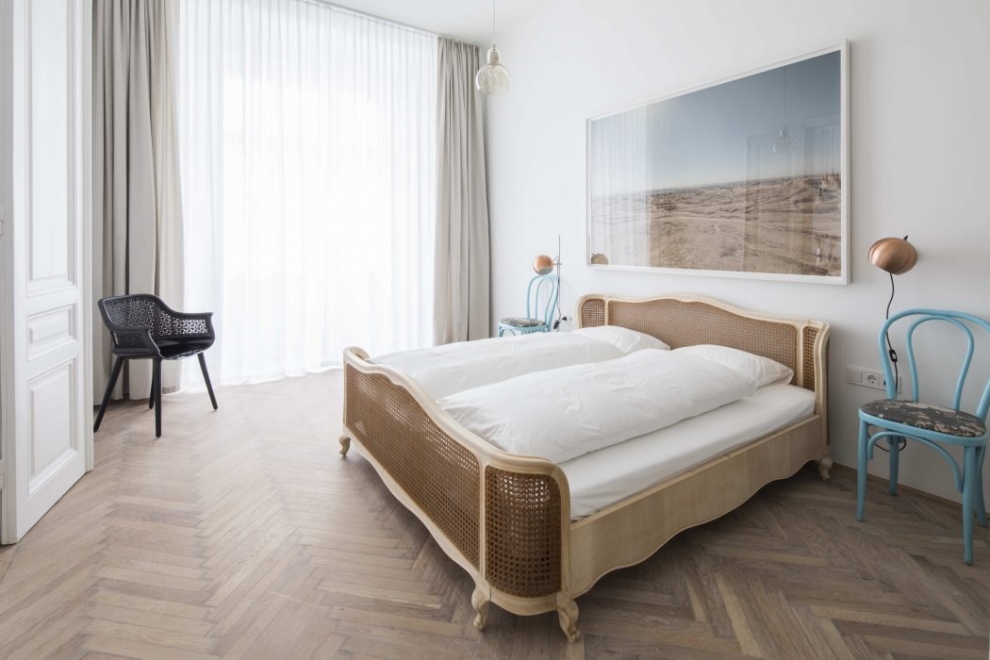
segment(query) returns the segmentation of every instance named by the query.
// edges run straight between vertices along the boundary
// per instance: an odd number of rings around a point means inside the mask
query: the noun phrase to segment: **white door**
[[[5,148],[2,243],[2,332],[0,336],[0,417],[2,423],[5,476],[0,496],[0,543],[16,543],[91,466],[92,410],[87,359],[90,323],[87,237],[89,233],[88,157],[90,4],[85,0],[4,0],[0,5],[4,14],[0,43],[5,55],[3,84]]]

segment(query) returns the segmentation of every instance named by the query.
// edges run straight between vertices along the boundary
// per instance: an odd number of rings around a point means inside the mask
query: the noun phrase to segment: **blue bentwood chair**
[[[964,559],[967,564],[973,563],[973,523],[974,513],[981,526],[987,527],[987,519],[982,483],[982,470],[987,448],[988,435],[986,421],[990,399],[990,380],[985,384],[975,412],[969,413],[960,409],[962,395],[974,352],[974,336],[969,324],[990,333],[990,323],[972,315],[960,312],[922,309],[912,309],[895,315],[884,324],[879,333],[879,346],[886,386],[887,398],[866,404],[858,410],[860,423],[858,448],[856,520],[864,520],[868,460],[872,459],[874,447],[879,440],[885,439],[889,447],[890,473],[890,494],[897,495],[899,448],[900,441],[914,440],[932,448],[948,462],[952,470],[956,488],[962,495],[962,508]],[[968,343],[954,392],[952,409],[920,402],[918,376],[913,347],[913,334],[918,327],[931,321],[946,322],[962,330]],[[912,320],[906,331],[907,358],[910,371],[912,400],[898,400],[886,339],[890,326],[903,319]],[[964,456],[962,469],[942,445],[954,445],[962,448]],[[870,436],[870,426],[880,429]]]
[[[557,275],[538,275],[531,279],[527,289],[526,306],[526,317],[514,317],[501,319],[498,326],[498,337],[508,331],[514,334],[525,334],[539,332],[548,332],[552,329],[551,324],[559,293],[559,281]],[[546,300],[542,318],[538,318],[541,300]]]

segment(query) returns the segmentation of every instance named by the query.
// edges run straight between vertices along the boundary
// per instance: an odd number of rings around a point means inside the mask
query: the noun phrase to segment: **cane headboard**
[[[699,344],[716,344],[734,348],[770,358],[791,368],[796,373],[792,383],[813,391],[821,384],[827,383],[827,344],[828,324],[817,321],[775,318],[731,307],[716,300],[684,295],[658,297],[646,299],[629,299],[594,294],[583,297],[578,303],[579,327],[614,325],[629,328],[661,339],[674,349]],[[820,373],[815,368],[816,346],[823,341],[823,362]]]

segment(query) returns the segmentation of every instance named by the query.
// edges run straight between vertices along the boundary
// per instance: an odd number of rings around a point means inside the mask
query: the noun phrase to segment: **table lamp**
[[[533,268],[538,276],[547,276],[557,270],[557,281],[555,285],[557,287],[556,310],[557,319],[553,324],[552,329],[557,331],[562,320],[565,320],[560,311],[560,298],[559,294],[561,262],[560,257],[560,238],[558,235],[558,252],[556,258],[552,258],[548,255],[544,254],[537,255],[533,263]]]
[[[908,240],[908,235],[902,239],[894,237],[883,238],[877,241],[872,245],[869,251],[869,258],[872,264],[889,274],[891,285],[891,294],[887,304],[885,319],[889,319],[890,311],[895,292],[894,275],[901,275],[911,270],[917,262],[918,256],[917,250]],[[897,391],[899,378],[896,352],[893,348],[887,332],[885,339],[888,349],[888,354],[894,369],[895,379],[895,392]]]

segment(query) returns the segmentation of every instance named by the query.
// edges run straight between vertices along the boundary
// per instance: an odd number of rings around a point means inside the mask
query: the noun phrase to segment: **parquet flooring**
[[[97,467],[72,489],[20,544],[0,549],[0,658],[404,658],[784,658],[987,658],[990,611],[990,534],[978,528],[975,566],[961,562],[959,510],[915,495],[890,496],[872,484],[865,524],[854,522],[853,479],[842,473],[824,485],[811,470],[767,487],[743,507],[713,523],[685,532],[644,563],[609,575],[579,600],[582,641],[568,645],[554,615],[515,617],[493,607],[487,632],[473,630],[469,578],[442,554],[418,521],[394,501],[368,464],[353,452],[345,461],[336,454],[340,422],[340,375],[331,372],[273,383],[219,390],[220,411],[213,413],[205,392],[165,396],[163,438],[154,440],[153,415],[142,402],[113,405],[96,440]]]

